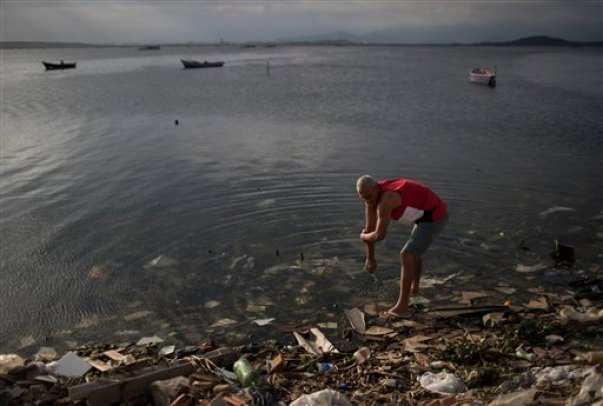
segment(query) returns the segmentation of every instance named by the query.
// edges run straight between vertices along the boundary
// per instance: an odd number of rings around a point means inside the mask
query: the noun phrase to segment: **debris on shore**
[[[417,312],[412,318],[394,320],[367,314],[358,309],[346,309],[345,314],[351,326],[336,336],[327,337],[317,325],[296,326],[291,330],[298,345],[288,345],[272,340],[235,347],[222,346],[212,340],[181,348],[170,345],[168,337],[147,337],[125,345],[102,344],[78,347],[60,357],[53,348],[43,347],[32,357],[25,359],[16,354],[0,354],[0,405],[34,404],[39,405],[87,404],[92,405],[257,405],[448,405],[603,405],[603,303],[600,296],[578,299],[571,295],[542,294],[523,306],[471,306],[443,308]]]

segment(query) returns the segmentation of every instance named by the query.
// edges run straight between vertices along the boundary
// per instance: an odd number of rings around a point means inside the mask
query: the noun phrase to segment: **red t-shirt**
[[[443,217],[447,212],[447,204],[426,186],[416,181],[405,179],[399,179],[395,180],[384,180],[378,181],[379,187],[379,196],[385,191],[396,192],[400,194],[402,202],[400,206],[392,210],[391,217],[394,220],[400,220],[408,224],[416,223],[426,221],[437,221]]]

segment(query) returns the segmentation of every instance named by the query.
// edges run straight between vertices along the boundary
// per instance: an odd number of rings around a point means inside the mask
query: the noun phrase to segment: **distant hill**
[[[283,38],[276,41],[278,43],[287,43],[330,44],[338,43],[345,44],[361,44],[367,41],[361,36],[342,31],[337,31],[328,33],[316,35],[293,37]]]
[[[603,41],[593,41],[589,42],[569,41],[564,39],[540,35],[537,36],[526,37],[511,41],[499,42],[483,42],[472,44],[475,45],[484,45],[507,46],[603,46]]]
[[[391,45],[417,45],[421,46],[434,45],[443,46],[447,45],[468,46],[564,46],[572,47],[593,46],[603,46],[603,41],[591,41],[587,42],[573,41],[541,35],[526,37],[510,41],[494,42],[462,43],[405,43],[400,41],[396,42],[381,34],[356,35],[341,31],[317,35],[285,38],[270,42],[273,46],[277,44],[304,45]],[[92,44],[72,42],[12,41],[0,41],[0,48],[6,49],[27,48],[82,48],[105,47],[140,47],[140,44]],[[160,44],[162,46],[196,46],[219,45],[214,43],[189,42],[189,43]],[[247,43],[221,43],[221,45],[238,45]],[[249,42],[249,44],[268,44],[261,42]]]
[[[492,46],[594,46],[603,46],[603,41],[592,41],[588,42],[572,41],[543,35],[531,36],[510,41],[492,42],[464,43],[454,42],[456,43],[407,43],[400,41],[393,41],[391,35],[381,32],[370,33],[365,35],[356,35],[345,32],[340,31],[318,35],[297,37],[281,39],[278,43],[307,44],[326,45],[335,44],[348,45],[353,44],[358,45],[362,44],[371,45],[469,45]]]

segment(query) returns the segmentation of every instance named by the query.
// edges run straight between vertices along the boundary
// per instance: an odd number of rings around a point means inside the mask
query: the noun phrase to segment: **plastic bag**
[[[453,374],[442,372],[436,374],[429,372],[426,373],[417,378],[422,387],[432,392],[443,394],[449,394],[462,392],[466,389],[464,383],[457,377]]]
[[[594,405],[594,401],[597,400],[601,401],[603,398],[603,375],[598,367],[594,367],[589,370],[590,373],[583,382],[580,392],[568,401],[568,405],[574,406],[590,404]]]
[[[343,394],[331,389],[325,389],[311,394],[306,394],[301,396],[290,404],[290,406],[353,406]]]

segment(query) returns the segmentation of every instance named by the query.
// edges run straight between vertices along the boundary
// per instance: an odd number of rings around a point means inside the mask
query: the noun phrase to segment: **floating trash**
[[[210,324],[210,328],[222,327],[226,327],[238,323],[238,321],[227,318],[225,318],[218,321],[217,321],[211,325]]]
[[[539,216],[544,217],[545,217],[551,214],[561,212],[571,212],[575,211],[575,209],[568,207],[558,206],[554,206],[539,213]]]
[[[516,272],[524,273],[528,273],[537,272],[544,269],[548,268],[549,266],[545,264],[541,263],[540,264],[532,265],[517,264],[516,268]]]
[[[178,261],[176,260],[163,255],[160,255],[155,258],[145,265],[145,268],[159,268],[170,267],[178,265]]]
[[[252,323],[254,323],[258,325],[259,326],[265,326],[269,324],[276,319],[274,318],[269,318],[265,319],[257,319],[252,321]]]
[[[159,337],[155,335],[154,336],[141,338],[136,344],[141,346],[146,345],[151,345],[160,343],[164,341],[164,340]]]
[[[222,303],[219,301],[215,300],[211,300],[207,302],[206,302],[204,306],[205,308],[212,309],[220,305]]]

